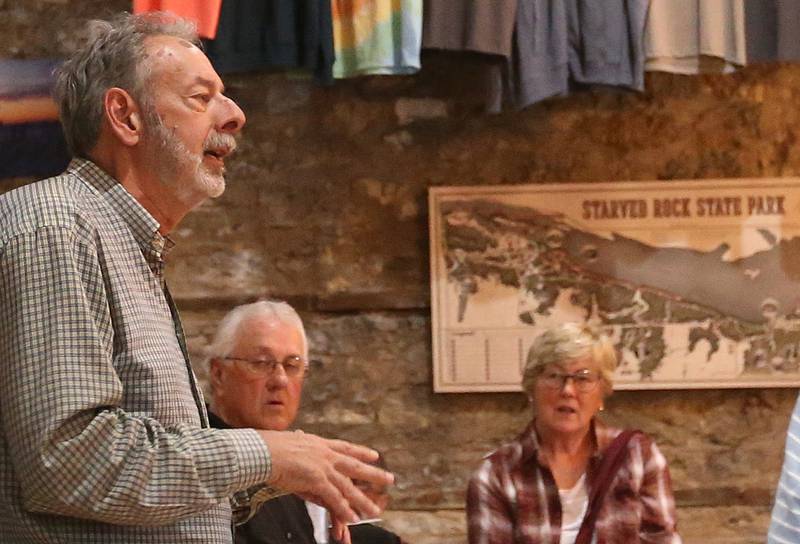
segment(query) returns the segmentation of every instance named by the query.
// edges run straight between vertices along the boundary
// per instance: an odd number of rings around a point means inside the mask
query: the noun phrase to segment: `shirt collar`
[[[152,253],[161,260],[176,244],[168,237],[162,235],[159,231],[160,224],[119,182],[104,171],[97,165],[88,159],[73,158],[66,170],[77,177],[101,195],[112,208],[126,223],[145,254]]]

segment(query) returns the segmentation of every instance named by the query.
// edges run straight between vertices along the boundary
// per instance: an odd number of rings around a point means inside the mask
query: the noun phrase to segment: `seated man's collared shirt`
[[[0,485],[0,542],[186,543],[231,543],[230,495],[265,481],[271,469],[268,448],[253,430],[217,430],[208,428],[202,396],[190,368],[180,322],[162,277],[163,253],[169,244],[158,232],[158,223],[121,185],[88,160],[75,159],[64,174],[0,195]]]
[[[470,544],[559,544],[562,520],[558,487],[541,454],[533,421],[520,436],[487,456],[470,480],[467,497],[468,536]],[[596,541],[600,544],[644,542],[648,543],[679,544],[681,540],[677,532],[675,508],[667,462],[653,441],[641,433],[628,443],[628,455],[613,483],[606,500],[598,515],[595,530]],[[621,430],[606,427],[595,420],[593,425],[597,451],[590,460],[586,475],[590,492],[601,455]]]

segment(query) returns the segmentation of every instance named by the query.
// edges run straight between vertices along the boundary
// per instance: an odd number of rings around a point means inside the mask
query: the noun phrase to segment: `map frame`
[[[429,189],[429,205],[433,386],[435,392],[517,392],[527,349],[543,326],[564,320],[591,321],[607,329],[623,358],[615,376],[615,390],[800,387],[800,178],[726,179],[435,187]],[[613,257],[615,251],[637,265],[621,267]],[[686,271],[669,270],[674,262],[687,265]],[[552,261],[558,266],[558,275],[552,275]],[[539,308],[521,311],[531,303]]]

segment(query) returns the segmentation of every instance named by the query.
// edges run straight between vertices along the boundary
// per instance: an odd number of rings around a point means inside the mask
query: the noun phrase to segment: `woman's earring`
[[[602,404],[599,409],[600,412],[604,411],[604,407]]]

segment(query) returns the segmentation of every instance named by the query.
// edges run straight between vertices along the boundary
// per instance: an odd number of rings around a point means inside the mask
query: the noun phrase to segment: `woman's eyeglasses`
[[[600,380],[600,375],[587,369],[583,369],[572,373],[566,373],[555,371],[547,371],[540,376],[539,381],[547,388],[560,390],[565,387],[568,380],[572,380],[576,390],[580,392],[589,392],[595,389]]]

